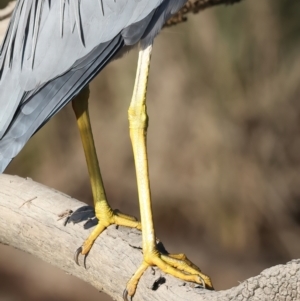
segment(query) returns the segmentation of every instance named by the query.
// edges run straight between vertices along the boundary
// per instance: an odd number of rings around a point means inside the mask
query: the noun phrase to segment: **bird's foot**
[[[97,204],[95,209],[89,206],[85,206],[80,208],[71,214],[68,218],[65,224],[70,222],[77,223],[86,220],[84,228],[89,228],[96,225],[95,229],[91,233],[81,246],[75,251],[74,258],[75,262],[79,265],[78,259],[80,254],[84,255],[86,257],[92,247],[94,242],[101,233],[109,226],[114,224],[115,225],[124,226],[141,230],[141,223],[134,217],[126,215],[122,213],[118,210],[112,210],[107,203],[102,204]],[[85,259],[84,264],[85,266]]]
[[[204,288],[213,290],[212,282],[209,277],[202,273],[200,269],[187,258],[185,254],[166,254],[157,250],[144,254],[144,261],[133,276],[128,282],[124,291],[123,295],[124,301],[128,301],[128,296],[132,297],[135,293],[138,283],[141,277],[145,271],[149,266],[156,266],[164,272],[168,274],[172,275],[184,281],[192,282],[200,284]]]

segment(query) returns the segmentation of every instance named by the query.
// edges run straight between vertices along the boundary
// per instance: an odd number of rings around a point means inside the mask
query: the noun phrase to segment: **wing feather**
[[[0,50],[0,174],[7,165],[17,154],[33,134],[55,114],[67,104],[84,86],[90,82],[124,45],[133,45],[142,39],[147,40],[149,35],[152,39],[174,7],[183,5],[187,0],[61,0],[18,0],[6,35]]]
[[[13,117],[21,99],[20,95],[28,91],[37,90],[48,82],[70,70],[77,61],[86,56],[97,46],[111,40],[116,36],[133,21],[138,21],[147,15],[164,0],[151,0],[152,4],[146,11],[142,9],[146,0],[137,1],[133,0],[103,0],[104,16],[97,0],[80,1],[76,0],[60,1],[34,0],[18,0],[5,40],[1,48],[0,65],[0,140],[6,130]],[[64,18],[61,17],[61,1],[64,3]],[[74,32],[69,28],[73,28],[77,28]],[[48,5],[43,5],[44,1]]]

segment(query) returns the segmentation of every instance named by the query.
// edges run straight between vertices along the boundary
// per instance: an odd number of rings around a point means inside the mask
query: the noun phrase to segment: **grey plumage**
[[[4,170],[11,160],[16,156],[32,135],[54,115],[76,96],[83,87],[89,83],[122,48],[134,45],[139,42],[145,45],[152,41],[167,19],[178,10],[187,0],[18,0],[0,51],[0,174]]]

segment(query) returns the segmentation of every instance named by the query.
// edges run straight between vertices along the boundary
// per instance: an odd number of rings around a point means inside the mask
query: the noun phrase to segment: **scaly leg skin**
[[[117,210],[112,210],[107,201],[102,178],[95,148],[88,110],[89,87],[88,86],[84,88],[72,102],[73,109],[75,113],[85,154],[91,185],[94,202],[95,214],[99,221],[96,227],[85,241],[82,246],[77,249],[74,256],[76,262],[78,265],[78,257],[80,253],[83,255],[87,255],[97,237],[110,225],[114,224],[134,228],[141,229],[141,224],[133,217],[121,213]]]
[[[165,254],[159,252],[156,245],[155,232],[153,224],[149,177],[148,172],[148,164],[146,144],[146,138],[148,122],[148,118],[146,110],[146,98],[147,84],[151,57],[152,45],[148,45],[145,49],[140,50],[136,78],[132,100],[128,111],[130,132],[130,136],[132,144],[135,162],[138,189],[142,228],[143,248],[143,262],[136,272],[127,284],[126,288],[123,295],[124,301],[128,300],[128,294],[131,298],[136,290],[138,282],[142,275],[149,266],[156,266],[164,272],[172,275],[185,281],[190,281],[200,284],[209,289],[213,289],[211,281],[209,277],[201,273],[200,269],[188,260],[184,254],[173,255]]]

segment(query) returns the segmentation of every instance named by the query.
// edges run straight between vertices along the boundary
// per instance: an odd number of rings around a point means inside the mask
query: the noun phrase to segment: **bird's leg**
[[[127,284],[123,297],[127,301],[127,295],[131,296],[134,295],[138,282],[145,270],[150,266],[156,266],[166,273],[170,274],[185,281],[190,281],[198,283],[208,288],[212,288],[212,284],[209,277],[201,273],[200,269],[193,264],[186,258],[184,254],[173,255],[160,253],[156,245],[156,239],[152,215],[152,209],[148,168],[148,162],[146,144],[146,139],[148,123],[148,118],[146,108],[146,94],[151,55],[152,45],[150,45],[144,49],[140,50],[136,77],[132,100],[128,112],[130,132],[130,136],[132,144],[134,156],[137,180],[142,228],[143,248],[143,262],[136,272]]]
[[[78,264],[78,257],[79,253],[86,255],[91,248],[95,240],[109,225],[114,224],[140,229],[141,229],[141,224],[133,217],[121,213],[117,210],[112,210],[107,201],[104,187],[97,156],[93,138],[88,109],[89,89],[87,85],[72,102],[73,109],[75,113],[86,159],[91,185],[94,203],[96,217],[97,217],[99,221],[97,225],[90,235],[79,249],[75,252],[75,259]]]

